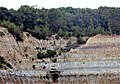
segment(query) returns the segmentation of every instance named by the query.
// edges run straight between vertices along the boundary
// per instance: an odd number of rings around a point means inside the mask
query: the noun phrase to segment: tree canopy
[[[48,36],[50,36],[53,34],[57,34],[60,36],[66,36],[64,37],[71,36],[77,36],[79,39],[79,36],[92,36],[98,34],[120,34],[120,8],[108,7],[99,7],[98,9],[94,9],[84,8],[83,9],[79,8],[66,7],[47,9],[44,8],[40,9],[36,8],[33,6],[22,5],[18,10],[10,9],[8,9],[4,7],[0,7],[0,25],[8,28],[11,33],[17,38],[20,38],[17,40],[21,40],[20,37],[22,37],[22,32],[24,32],[25,31],[30,33],[30,34],[38,39],[44,39]]]

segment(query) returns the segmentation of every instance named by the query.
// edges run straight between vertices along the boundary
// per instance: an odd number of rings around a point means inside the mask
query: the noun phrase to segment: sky
[[[49,8],[47,9],[52,8],[66,7],[70,6],[74,8],[90,8],[95,9],[101,6],[114,7],[120,7],[120,0],[0,0],[0,6],[5,7],[9,9],[11,8],[16,9],[17,9],[22,5],[26,5],[33,6],[37,5],[37,8]]]

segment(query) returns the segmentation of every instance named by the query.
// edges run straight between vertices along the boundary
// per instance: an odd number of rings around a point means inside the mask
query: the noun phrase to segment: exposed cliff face
[[[27,36],[26,34],[28,33],[24,33],[24,41],[22,42],[17,42],[13,36],[13,35],[8,32],[7,28],[0,27],[0,32],[2,32],[2,34],[5,34],[0,36],[0,56],[4,57],[7,62],[11,64],[14,68],[18,69],[23,68],[21,69],[25,69],[29,68],[28,69],[32,68],[31,65],[32,67],[31,63],[32,65],[32,58],[36,55],[38,51],[37,52],[36,47],[46,47],[48,42],[46,41],[43,42],[41,39],[40,41],[31,36]]]
[[[23,33],[23,37],[24,41],[22,42],[20,42],[16,41],[12,34],[9,33],[7,29],[8,28],[0,27],[0,32],[3,34],[0,34],[0,56],[4,57],[7,62],[11,64],[14,68],[19,69],[32,69],[32,66],[34,62],[33,62],[32,58],[36,59],[36,56],[39,51],[36,49],[37,47],[42,48],[51,49],[55,49],[55,50],[59,48],[64,48],[66,45],[68,41],[68,39],[65,40],[61,38],[58,40],[55,39],[55,36],[50,37],[49,40],[39,40],[33,37],[29,34],[26,32]],[[75,39],[75,38],[71,37],[71,41],[72,40],[74,39],[73,43],[74,42],[76,42]]]
[[[16,41],[15,40],[13,36],[8,32],[6,28],[0,27],[0,32],[4,33],[4,35],[2,36],[0,36],[0,55],[5,58],[5,60],[11,64],[16,68],[17,68],[17,64],[18,65],[20,60],[22,59],[24,54],[23,55],[23,51],[24,50],[20,49],[20,47]]]
[[[0,32],[2,32],[2,34],[5,34],[0,36],[0,56],[4,57],[6,61],[12,65],[13,67],[18,69],[20,68],[24,69],[28,68],[32,68],[31,65],[32,67],[31,63],[32,65],[32,58],[36,55],[38,51],[37,52],[36,47],[46,47],[47,43],[47,41],[44,41],[44,43],[41,39],[40,41],[31,36],[27,36],[26,34],[28,33],[24,33],[24,41],[22,42],[17,42],[13,36],[13,35],[10,34],[6,28],[0,27]],[[27,65],[29,66],[26,66]]]

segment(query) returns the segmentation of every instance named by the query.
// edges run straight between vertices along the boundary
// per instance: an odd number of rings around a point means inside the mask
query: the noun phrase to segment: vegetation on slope
[[[48,58],[54,57],[56,55],[56,51],[52,50],[48,50],[45,52],[39,52],[37,55],[38,60],[39,59]]]
[[[11,34],[12,33],[16,39],[22,41],[22,32],[25,31],[29,32],[33,36],[37,38],[38,39],[46,39],[47,36],[52,36],[50,35],[58,33],[58,36],[64,37],[75,36],[79,38],[79,36],[92,36],[98,34],[120,34],[120,8],[106,7],[100,7],[97,9],[92,9],[84,8],[84,9],[68,7],[64,8],[64,7],[59,8],[45,9],[46,8],[39,9],[33,6],[29,7],[31,6],[23,5],[25,6],[21,6],[18,10],[10,9],[8,11],[8,9],[4,7],[0,7],[0,25],[8,28]]]

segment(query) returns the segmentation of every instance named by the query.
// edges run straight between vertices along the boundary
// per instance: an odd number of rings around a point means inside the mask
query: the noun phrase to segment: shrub
[[[1,63],[0,66],[1,70],[3,67],[3,65]]]
[[[10,68],[11,69],[13,69],[12,65],[8,63],[6,63],[6,66]]]
[[[39,52],[37,55],[38,60],[39,59],[41,59],[45,58],[43,55],[43,53]]]
[[[46,69],[46,66],[43,66],[43,69]]]
[[[21,61],[18,62],[21,63]]]
[[[40,47],[36,47],[36,50],[42,49]]]
[[[28,54],[25,54],[26,58],[28,57]]]
[[[34,58],[32,58],[32,61],[34,61]]]
[[[42,47],[42,50],[46,50],[46,47]]]
[[[45,52],[39,52],[37,55],[38,60],[39,59],[48,58],[54,57],[56,55],[56,51],[52,50],[47,50],[46,54]]]
[[[55,54],[56,56],[56,51],[54,50],[47,50],[47,53],[48,57],[54,57]]]
[[[35,69],[35,65],[32,65],[32,68]]]
[[[6,63],[4,58],[0,56],[0,64],[6,64]]]
[[[80,38],[77,38],[77,42],[78,44],[82,44],[85,43],[85,42],[82,37],[78,37]]]
[[[3,20],[0,25],[4,27],[8,28],[9,33],[10,33],[15,37],[16,41],[23,41],[23,34],[21,30],[22,28],[22,26],[16,26],[15,24],[8,21]]]

